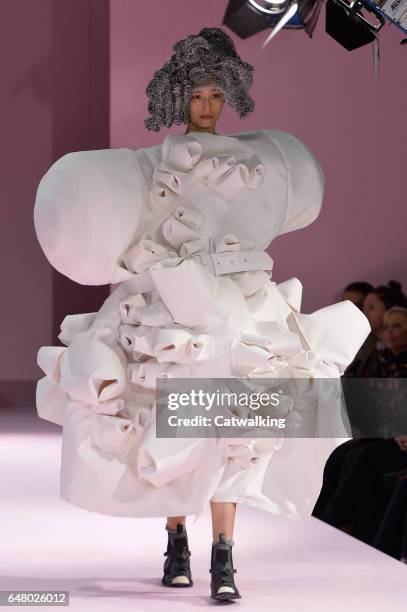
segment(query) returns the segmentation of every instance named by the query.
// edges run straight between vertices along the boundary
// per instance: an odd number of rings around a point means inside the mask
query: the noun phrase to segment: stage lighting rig
[[[372,42],[377,43],[378,34],[387,20],[407,35],[407,0],[379,0],[375,2],[371,0],[326,0],[326,32],[345,48],[350,51]],[[271,31],[263,43],[262,48],[266,46],[282,28],[291,29],[304,29],[311,39],[324,0],[229,0],[224,17],[223,23],[243,39],[260,32],[271,28]],[[407,43],[407,39],[402,39],[401,44]]]
[[[241,38],[247,38],[259,32],[272,28],[271,32],[262,46],[264,47],[282,28],[295,29],[304,29],[311,38],[317,21],[323,0],[230,0],[224,16],[223,23],[233,31]]]

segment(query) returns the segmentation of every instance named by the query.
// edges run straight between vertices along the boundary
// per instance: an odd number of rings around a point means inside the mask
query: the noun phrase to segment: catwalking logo
[[[279,393],[247,393],[221,392],[219,389],[214,392],[206,392],[202,389],[197,390],[193,389],[189,392],[178,393],[174,392],[168,394],[168,410],[177,410],[181,407],[190,406],[201,407],[206,411],[210,410],[214,405],[221,407],[226,405],[228,407],[246,407],[252,410],[257,410],[261,407],[271,406],[275,407],[280,405],[280,400]],[[225,405],[225,399],[227,399],[227,403]]]
[[[216,415],[213,419],[203,415],[197,415],[191,418],[185,417],[179,417],[175,415],[171,415],[168,419],[168,423],[170,427],[210,427],[213,425],[216,427],[256,428],[285,428],[286,422],[285,418],[262,417],[261,415],[256,415],[248,417],[239,417],[234,415],[227,417],[223,415]]]

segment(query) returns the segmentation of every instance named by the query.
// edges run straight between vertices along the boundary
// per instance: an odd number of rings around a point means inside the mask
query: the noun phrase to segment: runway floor
[[[130,611],[166,612],[203,609],[209,606],[233,606],[235,610],[255,612],[394,612],[407,609],[407,566],[337,530],[313,518],[301,523],[238,505],[233,551],[237,585],[242,595],[242,600],[226,603],[213,602],[209,597],[209,573],[211,538],[209,514],[193,524],[187,521],[194,586],[186,589],[170,589],[160,585],[167,539],[163,519],[133,519],[104,516],[72,506],[58,497],[60,459],[61,429],[36,418],[34,410],[26,412],[3,412],[0,418],[0,590],[36,590],[70,591],[70,610],[87,612]]]

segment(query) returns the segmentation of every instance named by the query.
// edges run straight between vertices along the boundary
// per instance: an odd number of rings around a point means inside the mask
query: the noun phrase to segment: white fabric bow
[[[98,405],[91,405],[90,409],[92,413],[91,420],[90,432],[92,443],[98,450],[112,455],[120,461],[126,462],[126,458],[133,445],[139,440],[151,421],[151,410],[141,405],[137,410],[133,410],[131,417],[118,414],[125,409],[125,403],[123,399],[118,399],[110,402],[105,402]]]
[[[155,263],[165,259],[177,257],[177,253],[150,239],[144,239],[139,242],[127,250],[123,256],[123,260],[128,270],[135,273],[140,273],[146,271]]]

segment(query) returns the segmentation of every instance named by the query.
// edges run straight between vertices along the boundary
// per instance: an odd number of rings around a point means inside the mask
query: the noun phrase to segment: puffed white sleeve
[[[278,130],[271,129],[269,130],[262,130],[272,143],[273,149],[277,150],[285,168],[286,192],[286,202],[284,218],[279,235],[295,230],[303,228],[315,221],[319,214],[321,209],[325,187],[324,173],[321,164],[309,147],[291,133]]]
[[[120,282],[131,275],[120,264],[119,258],[134,238],[141,223],[146,201],[149,195],[147,176],[149,168],[144,166],[138,152],[128,149],[104,149],[93,151],[75,152],[65,155],[54,163],[39,183],[34,210],[34,225],[39,242],[50,264],[64,275],[80,284],[89,285],[100,285]]]

